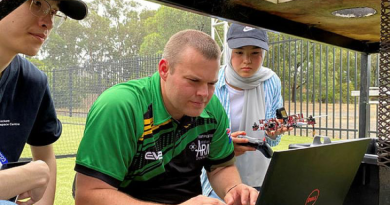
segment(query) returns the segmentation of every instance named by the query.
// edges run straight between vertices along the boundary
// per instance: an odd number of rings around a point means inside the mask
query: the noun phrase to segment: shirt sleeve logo
[[[229,139],[229,145],[232,141],[231,132],[230,128],[227,128],[226,131],[227,134]]]

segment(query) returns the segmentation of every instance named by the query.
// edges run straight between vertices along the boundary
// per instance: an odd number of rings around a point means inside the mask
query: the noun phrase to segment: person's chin
[[[200,109],[196,109],[189,111],[186,115],[190,117],[196,117],[200,116],[200,115],[203,111],[204,108]]]
[[[248,78],[253,76],[253,73],[241,73],[240,76],[244,78]]]
[[[40,51],[38,50],[36,51],[32,51],[24,52],[23,54],[27,55],[28,56],[33,56],[38,55],[36,54]]]
[[[24,52],[20,52],[22,53],[29,56],[33,56],[37,55],[41,47],[41,45],[38,46],[37,44],[36,46],[32,46],[28,49],[23,51]]]

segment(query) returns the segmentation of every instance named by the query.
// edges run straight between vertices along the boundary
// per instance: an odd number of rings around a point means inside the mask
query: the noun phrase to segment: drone
[[[276,118],[272,118],[267,120],[263,119],[259,120],[259,125],[255,122],[253,126],[252,125],[253,131],[261,130],[270,131],[275,131],[283,126],[288,128],[292,127],[296,128],[297,127],[309,126],[311,125],[313,129],[313,135],[315,135],[315,131],[314,126],[316,123],[315,119],[317,118],[326,116],[327,115],[319,116],[314,116],[310,115],[309,117],[305,118],[304,118],[302,112],[301,114],[287,115],[287,113],[284,107],[283,107],[276,110]],[[281,119],[284,121],[280,122],[280,120]]]

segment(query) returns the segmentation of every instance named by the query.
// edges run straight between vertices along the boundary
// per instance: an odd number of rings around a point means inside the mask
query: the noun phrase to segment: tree
[[[149,17],[145,22],[145,26],[147,31],[147,35],[145,36],[141,45],[141,55],[152,54],[158,54],[162,53],[164,46],[171,36],[179,31],[186,29],[194,29],[203,31],[206,33],[210,34],[211,21],[209,17],[207,17],[192,13],[164,6],[161,6],[157,11],[154,16]]]

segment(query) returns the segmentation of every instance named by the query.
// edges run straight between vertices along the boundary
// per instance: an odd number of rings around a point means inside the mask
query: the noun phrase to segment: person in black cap
[[[257,131],[253,131],[252,125],[260,119],[269,119],[275,117],[277,109],[283,107],[281,92],[281,83],[279,77],[270,69],[262,66],[265,53],[268,49],[268,39],[266,31],[238,24],[232,24],[229,28],[227,35],[227,39],[228,47],[226,53],[228,58],[227,64],[223,66],[219,73],[215,94],[220,100],[230,120],[230,124],[236,159],[237,157],[236,165],[238,169],[243,183],[260,190],[270,159],[267,158],[260,152],[251,147],[239,145],[237,143],[247,143],[248,139],[238,138],[239,135],[245,135],[254,138],[263,139],[264,137],[269,145],[275,146],[280,142],[281,134],[291,129],[284,127],[271,132]],[[202,178],[202,187],[204,195],[218,198],[212,189],[203,171]]]
[[[33,56],[37,54],[42,45],[47,39],[53,27],[59,25],[68,17],[78,20],[85,18],[88,10],[84,2],[77,0],[0,0],[0,165],[18,161],[26,143],[30,144],[33,161],[41,160],[48,166],[50,181],[42,177],[37,184],[39,188],[32,185],[30,180],[26,180],[24,186],[12,183],[27,177],[31,179],[39,175],[39,171],[35,172],[27,172],[25,165],[0,171],[1,178],[0,189],[1,193],[14,193],[9,191],[19,190],[19,199],[30,198],[25,204],[53,205],[56,182],[56,161],[52,145],[60,136],[62,129],[61,123],[57,118],[50,92],[46,75],[26,59],[17,54]],[[40,169],[39,163],[31,163],[26,167]],[[19,176],[19,172],[24,170],[24,173],[33,173],[29,176]]]
[[[80,20],[84,19],[87,15],[88,11],[87,6],[83,1],[77,0],[53,0],[53,2],[59,2],[57,3],[58,9],[56,9],[69,17],[76,20]],[[6,16],[22,4],[26,2],[31,2],[31,0],[0,0],[0,20]],[[42,0],[41,0],[39,1],[32,1],[36,4],[45,4],[49,2]]]

